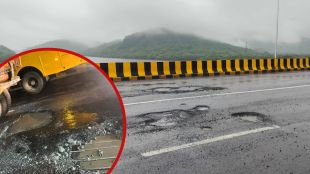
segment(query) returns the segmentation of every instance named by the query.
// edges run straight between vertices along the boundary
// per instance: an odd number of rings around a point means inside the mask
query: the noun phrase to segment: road
[[[145,81],[120,82],[116,83],[125,103],[128,126],[126,144],[120,161],[115,169],[114,173],[229,173],[273,173],[310,173],[310,167],[308,163],[310,158],[310,72],[293,72],[232,76],[185,78],[176,79]]]
[[[13,105],[7,117],[1,120],[0,129],[0,173],[78,173],[84,171],[92,171],[95,167],[103,169],[110,166],[114,159],[109,159],[110,161],[101,160],[99,155],[94,154],[94,150],[88,149],[95,149],[95,152],[102,152],[107,140],[117,147],[109,151],[103,152],[115,157],[119,148],[122,129],[122,116],[120,104],[113,89],[108,82],[98,71],[91,68],[77,67],[66,75],[59,76],[55,79],[48,82],[45,89],[41,94],[30,96],[19,90],[12,91],[12,95]]]

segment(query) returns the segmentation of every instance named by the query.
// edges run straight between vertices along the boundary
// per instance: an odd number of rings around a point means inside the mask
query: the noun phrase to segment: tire
[[[40,74],[38,72],[32,71],[28,71],[30,72],[25,73],[22,78],[21,83],[21,85],[25,92],[31,94],[39,94],[44,88],[46,83],[46,79]]]
[[[8,103],[3,93],[0,95],[0,116],[1,118],[5,117],[8,111],[9,107],[8,108]]]
[[[11,107],[12,101],[11,96],[8,90],[7,89],[3,91],[3,94],[5,98],[7,101],[8,107]]]

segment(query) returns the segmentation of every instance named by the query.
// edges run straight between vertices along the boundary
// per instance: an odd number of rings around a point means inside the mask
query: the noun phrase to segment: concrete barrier
[[[180,77],[203,76],[225,75],[244,74],[259,73],[303,70],[310,69],[309,58],[279,58],[277,59],[237,59],[229,60],[231,59],[223,60],[199,60],[177,61],[139,62],[122,62],[118,63],[114,62],[106,63],[101,63],[100,66],[108,75],[111,79],[115,81],[128,80],[151,79],[155,79],[176,78]]]

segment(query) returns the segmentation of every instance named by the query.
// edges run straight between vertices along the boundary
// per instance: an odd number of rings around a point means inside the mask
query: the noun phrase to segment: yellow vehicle
[[[19,58],[20,62],[20,67],[16,69],[15,74],[21,78],[20,84],[23,89],[28,93],[33,94],[37,94],[41,92],[44,88],[49,76],[56,74],[74,67],[83,63],[86,61],[74,55],[68,53],[55,51],[39,51],[20,56]]]

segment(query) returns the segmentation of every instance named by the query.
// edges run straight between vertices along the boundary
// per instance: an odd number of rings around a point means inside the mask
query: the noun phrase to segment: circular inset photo
[[[41,48],[23,52],[12,57],[1,64],[0,71],[0,173],[111,173],[121,154],[125,142],[126,130],[126,120],[124,107],[120,96],[114,84],[98,66],[81,55],[67,50],[52,48]]]

